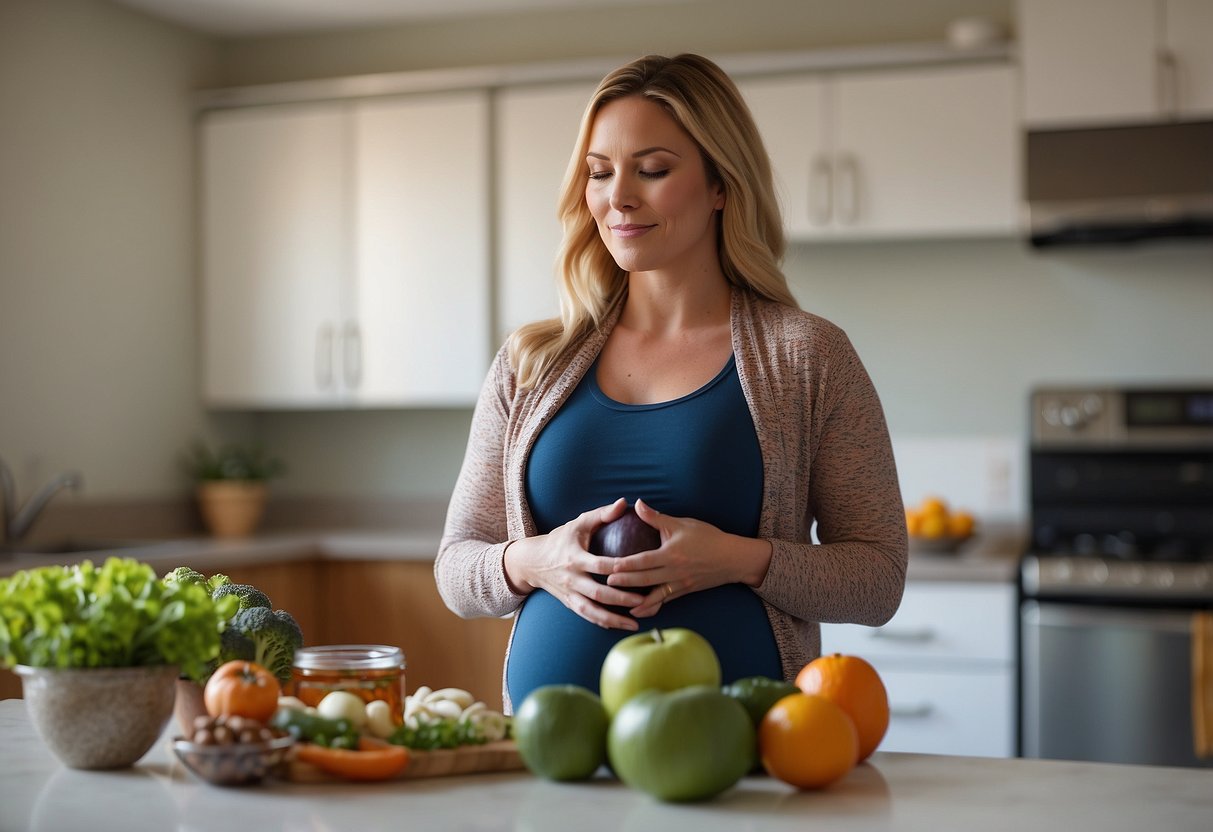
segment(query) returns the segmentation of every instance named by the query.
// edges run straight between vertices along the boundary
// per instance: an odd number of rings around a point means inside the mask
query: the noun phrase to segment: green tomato
[[[558,781],[588,779],[606,760],[606,742],[608,718],[600,699],[589,690],[575,685],[550,685],[535,689],[525,698],[513,718],[513,733],[520,756],[530,770],[541,777]]]
[[[753,724],[757,728],[766,712],[780,699],[787,695],[799,692],[799,688],[793,683],[783,680],[760,676],[754,676],[740,679],[723,687],[723,692],[741,703],[749,715]]]
[[[608,734],[608,753],[611,767],[625,783],[665,801],[691,801],[711,798],[732,786],[751,769],[756,747],[755,729],[743,706],[715,686],[699,685],[666,692],[652,690],[641,692],[627,701],[612,720]]]
[[[719,686],[721,682],[721,667],[714,649],[708,641],[696,632],[686,628],[670,628],[662,630],[654,629],[625,637],[613,646],[606,656],[601,670],[600,694],[608,715],[614,717],[627,700],[644,690],[652,689],[670,691],[693,685]]]

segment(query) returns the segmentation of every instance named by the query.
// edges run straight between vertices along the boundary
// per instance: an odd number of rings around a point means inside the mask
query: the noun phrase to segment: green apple
[[[646,689],[669,691],[692,685],[706,684],[718,687],[721,682],[721,669],[718,657],[710,643],[698,633],[686,628],[672,628],[661,630],[655,629],[626,636],[611,648],[602,665],[600,681],[600,694],[608,715],[613,717],[628,699]]]
[[[513,716],[512,729],[520,757],[532,772],[547,779],[559,781],[588,779],[606,760],[606,741],[608,718],[600,699],[589,690],[575,685],[548,685],[536,689],[527,696]]]
[[[728,789],[751,770],[756,748],[756,732],[744,707],[735,699],[724,694],[718,686],[697,685],[667,692],[648,689],[629,699],[613,718],[608,733],[608,754],[611,766],[622,781],[663,801],[691,801],[708,799]]]
[[[756,729],[766,712],[780,699],[789,694],[801,692],[796,685],[788,681],[761,676],[753,676],[740,679],[723,687],[723,692],[739,701],[746,709]]]

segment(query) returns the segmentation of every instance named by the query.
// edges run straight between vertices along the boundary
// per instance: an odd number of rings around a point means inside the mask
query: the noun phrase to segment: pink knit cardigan
[[[882,408],[872,383],[844,331],[821,317],[761,298],[746,290],[733,289],[731,301],[732,343],[740,380],[754,422],[763,460],[763,496],[758,536],[771,542],[773,550],[767,577],[755,591],[764,603],[781,657],[784,676],[792,680],[803,664],[820,653],[820,621],[881,625],[897,611],[904,588],[907,554],[906,526],[893,455]],[[509,541],[538,534],[523,489],[527,459],[538,434],[571,393],[599,353],[619,314],[618,305],[601,328],[563,358],[533,390],[518,389],[504,348],[496,355],[476,405],[464,462],[451,499],[435,568],[436,584],[447,606],[461,617],[506,616],[516,611],[526,597],[511,591],[503,570],[503,553]],[[817,543],[810,541],[815,522]]]

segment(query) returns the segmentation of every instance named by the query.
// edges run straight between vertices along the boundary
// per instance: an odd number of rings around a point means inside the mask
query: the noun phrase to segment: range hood
[[[1026,231],[1033,246],[1126,244],[1154,240],[1185,238],[1213,239],[1213,121],[1073,129],[1030,130],[1026,135],[1025,164]]]

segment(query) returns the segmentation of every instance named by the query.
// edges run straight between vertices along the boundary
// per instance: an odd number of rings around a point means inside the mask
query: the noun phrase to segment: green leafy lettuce
[[[220,635],[239,602],[233,597],[213,600],[206,584],[160,581],[151,566],[132,559],[110,557],[98,568],[89,560],[70,566],[49,566],[20,571],[0,581],[0,666],[22,665],[57,668],[123,667],[170,664],[179,666],[184,676],[197,679],[206,677],[220,651]]]

